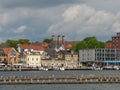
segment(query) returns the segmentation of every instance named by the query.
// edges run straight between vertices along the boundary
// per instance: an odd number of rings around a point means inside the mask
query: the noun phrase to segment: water
[[[51,85],[0,85],[0,90],[120,90],[120,84],[53,84]],[[51,75],[52,77],[52,75],[57,76],[62,76],[69,75],[67,76],[82,75],[91,75],[89,74],[96,75],[103,75],[116,76],[120,76],[120,71],[109,70],[105,71],[106,70],[101,71],[83,70],[85,71],[81,70],[77,70],[75,71],[23,71],[19,72],[17,71],[9,72],[11,71],[5,72],[0,72],[0,76],[11,76],[15,75],[19,76],[23,75],[24,76],[30,75],[28,76],[47,76]]]
[[[120,85],[118,84],[96,84],[98,85],[92,84],[81,84],[77,85],[71,84],[73,85],[6,85],[0,86],[0,90],[120,90]]]

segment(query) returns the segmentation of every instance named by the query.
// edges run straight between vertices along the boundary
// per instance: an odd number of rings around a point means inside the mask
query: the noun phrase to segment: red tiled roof
[[[48,43],[43,43],[42,46],[46,48],[48,47]]]
[[[67,49],[71,49],[72,47],[72,45],[70,44],[66,44],[65,47]]]
[[[3,48],[4,53],[7,54],[9,53],[12,48]]]
[[[40,50],[44,50],[43,46],[39,45],[32,45],[24,44],[19,45],[21,46],[21,48],[25,49],[29,49]]]

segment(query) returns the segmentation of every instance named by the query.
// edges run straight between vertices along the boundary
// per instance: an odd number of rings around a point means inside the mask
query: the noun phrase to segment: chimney
[[[65,44],[65,36],[63,34],[62,39],[62,44]]]
[[[58,35],[57,42],[58,45],[60,45],[60,35]]]
[[[55,35],[52,35],[52,44],[56,43],[55,42]]]

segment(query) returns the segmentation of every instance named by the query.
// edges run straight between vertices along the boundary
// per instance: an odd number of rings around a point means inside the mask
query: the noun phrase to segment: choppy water
[[[61,85],[57,84],[54,84],[50,85],[0,85],[0,90],[120,90],[120,84],[59,84]],[[23,71],[19,72],[17,71],[9,72],[11,71],[7,72],[0,72],[0,76],[11,76],[15,75],[20,76],[22,75],[27,76],[27,75],[32,76],[40,76],[38,75],[45,76],[53,75],[58,76],[58,75],[60,76],[69,75],[67,76],[82,75],[88,75],[92,74],[97,75],[105,75],[120,76],[120,71],[116,71],[110,70],[106,71],[102,70],[104,71],[95,71],[83,70],[85,71],[81,70],[76,70],[78,71]]]

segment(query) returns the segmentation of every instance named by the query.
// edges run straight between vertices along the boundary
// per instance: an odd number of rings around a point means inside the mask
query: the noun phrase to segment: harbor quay
[[[92,75],[88,75],[86,76],[15,76],[5,77],[1,76],[0,79],[0,85],[15,85],[24,84],[22,85],[27,84],[103,84],[101,83],[105,84],[109,83],[107,84],[114,83],[120,83],[120,76],[100,76]]]

